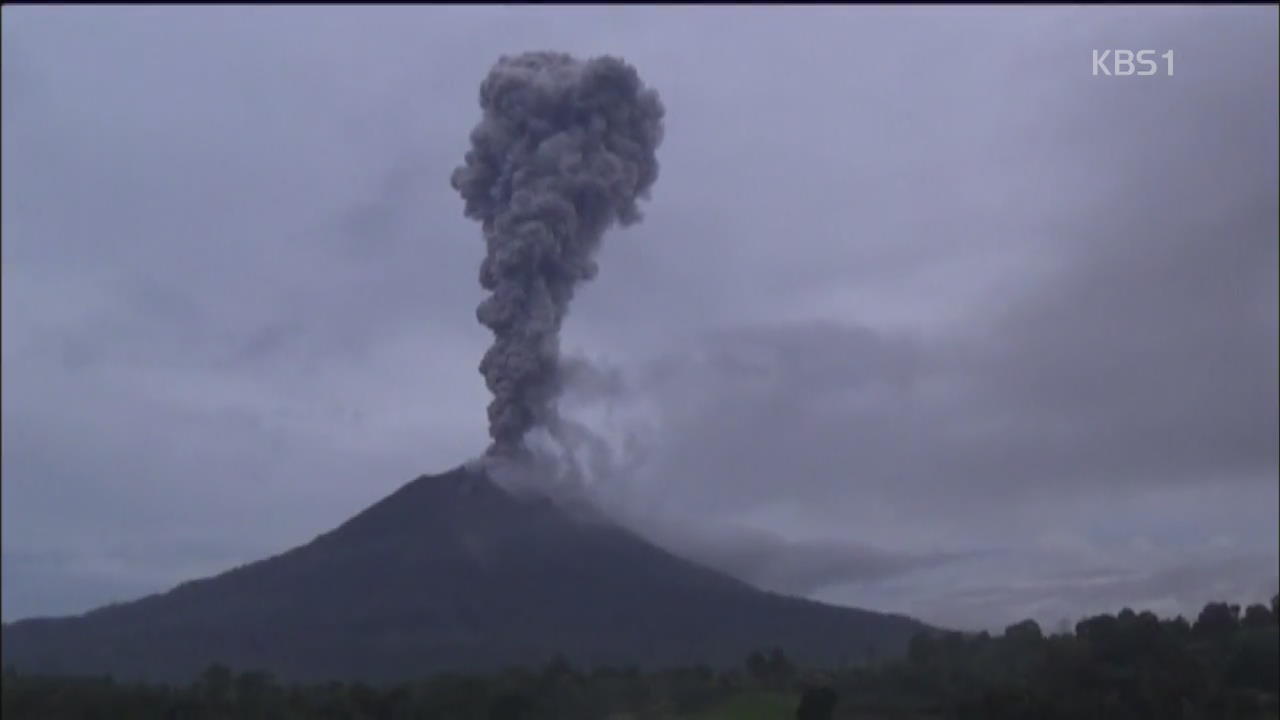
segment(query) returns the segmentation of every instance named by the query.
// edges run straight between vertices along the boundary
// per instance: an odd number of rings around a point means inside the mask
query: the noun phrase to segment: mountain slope
[[[23,670],[68,673],[111,673],[119,677],[188,681],[215,659],[238,669],[264,668],[290,680],[362,679],[399,680],[443,669],[493,669],[512,664],[541,664],[558,652],[576,663],[654,666],[701,662],[721,666],[740,663],[751,649],[777,645],[798,660],[827,663],[860,657],[869,646],[887,654],[901,652],[911,634],[924,627],[914,620],[775,595],[677,557],[610,523],[583,519],[544,498],[516,497],[479,474],[460,469],[442,475],[420,477],[330,532],[286,553],[129,603],[105,607],[78,617],[24,620],[3,627],[3,662]]]

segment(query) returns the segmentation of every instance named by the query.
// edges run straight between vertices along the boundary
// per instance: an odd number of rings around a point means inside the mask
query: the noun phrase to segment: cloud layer
[[[647,219],[602,249],[598,279],[582,289],[564,326],[565,350],[611,371],[579,386],[575,409],[632,463],[595,491],[653,538],[764,585],[965,627],[999,627],[1030,614],[1046,624],[1128,604],[1188,613],[1210,598],[1255,599],[1276,591],[1278,470],[1277,12],[1275,8],[621,8],[81,8],[4,8],[2,250],[3,618],[85,611],[303,543],[417,474],[451,468],[484,450],[488,393],[474,366],[490,338],[474,321],[483,245],[448,184],[475,119],[475,87],[500,55],[532,49],[624,56],[664,98],[667,129]],[[1174,77],[1094,78],[1092,48],[1173,48]]]

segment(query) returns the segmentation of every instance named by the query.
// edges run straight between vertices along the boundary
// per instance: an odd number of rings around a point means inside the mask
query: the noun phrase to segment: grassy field
[[[687,716],[688,720],[779,720],[793,718],[800,699],[799,696],[780,693],[762,693],[744,693],[709,711]]]

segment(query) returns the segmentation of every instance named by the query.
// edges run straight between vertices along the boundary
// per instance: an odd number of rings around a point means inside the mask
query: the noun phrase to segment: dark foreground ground
[[[838,697],[834,712],[810,718],[923,718],[1136,720],[1280,718],[1280,633],[1277,628],[1277,598],[1268,607],[1258,604],[1244,609],[1223,603],[1208,604],[1193,622],[1128,611],[1081,620],[1073,633],[1045,637],[1031,620],[1011,626],[1001,635],[925,632],[913,638],[907,659],[879,662],[870,657],[858,665],[824,670],[797,667],[778,651],[752,653],[738,669],[717,671],[701,666],[647,673],[625,668],[580,669],[554,658],[541,667],[471,675],[437,674],[414,682],[377,686],[358,683],[283,685],[265,673],[237,672],[214,664],[187,685],[125,684],[108,679],[37,676],[6,670],[3,679],[3,718],[92,718],[419,718],[435,720],[581,720],[672,718],[711,720],[796,718],[804,691],[826,686]]]

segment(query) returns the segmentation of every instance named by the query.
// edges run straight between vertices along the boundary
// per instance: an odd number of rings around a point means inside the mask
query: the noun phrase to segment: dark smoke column
[[[451,184],[465,199],[465,216],[481,222],[488,252],[480,268],[480,285],[492,293],[477,309],[477,319],[494,332],[494,342],[479,367],[494,398],[488,409],[493,453],[513,454],[520,451],[525,434],[538,424],[557,431],[555,405],[559,384],[559,331],[577,284],[596,276],[595,255],[605,231],[616,222],[626,226],[642,219],[636,200],[646,197],[659,172],[655,152],[662,139],[664,109],[655,91],[645,88],[633,67],[608,55],[583,62],[561,53],[533,52],[500,59],[479,88],[483,118],[473,131],[465,165],[454,170]]]

